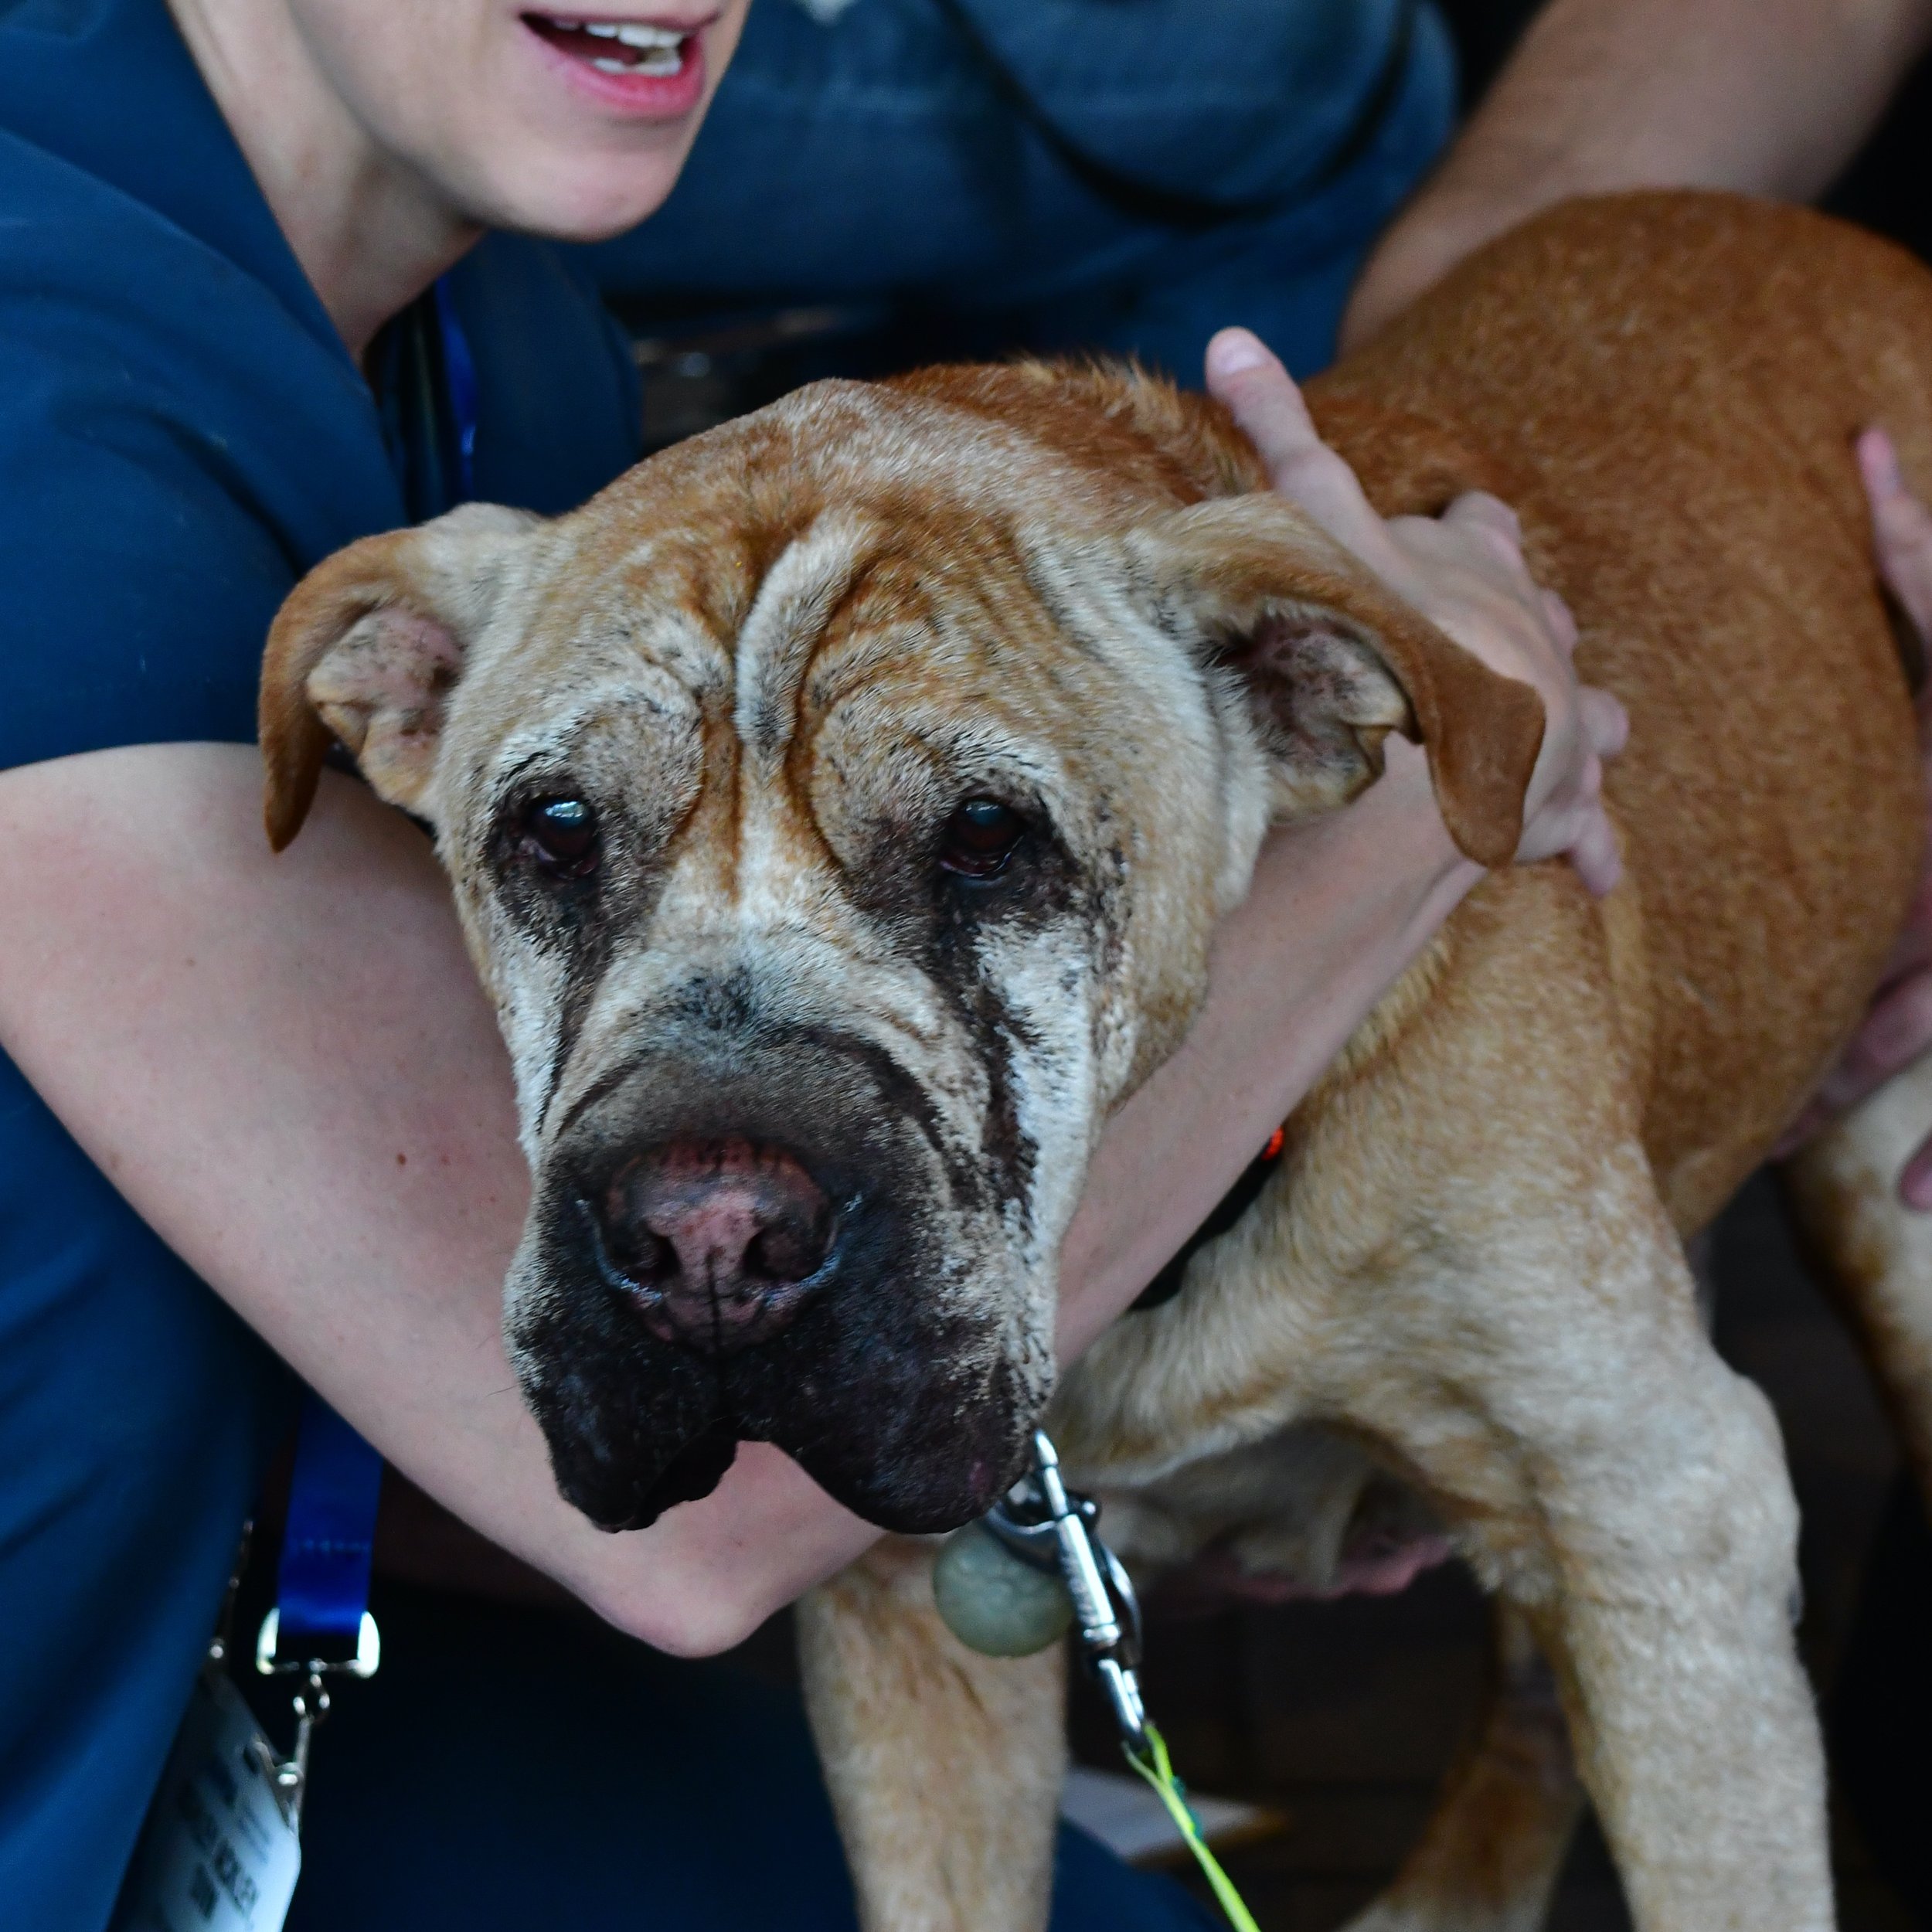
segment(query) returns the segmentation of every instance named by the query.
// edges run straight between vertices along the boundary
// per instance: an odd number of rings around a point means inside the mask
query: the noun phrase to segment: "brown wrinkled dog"
[[[294,836],[333,736],[382,794],[430,820],[512,1053],[536,1192],[506,1299],[509,1345],[568,1496],[613,1529],[709,1491],[743,1438],[776,1441],[851,1507],[896,1531],[936,1531],[981,1512],[1017,1474],[1042,1407],[1077,1478],[1107,1494],[1117,1540],[1146,1569],[1209,1552],[1255,1566],[1306,1559],[1309,1495],[1382,1469],[1412,1487],[1505,1606],[1503,1699],[1376,1925],[1529,1925],[1539,1916],[1574,1804],[1530,1685],[1540,1650],[1641,1927],[1824,1927],[1832,1920],[1819,1743],[1791,1635],[1795,1513],[1768,1406],[1708,1345],[1681,1247],[1763,1158],[1860,1014],[1913,889],[1923,807],[1908,685],[1874,581],[1849,437],[1878,420],[1932,491],[1932,279],[1894,250],[1817,218],[1715,197],[1646,196],[1563,209],[1477,257],[1314,393],[1317,417],[1386,511],[1430,511],[1478,486],[1519,508],[1533,568],[1577,612],[1581,672],[1624,699],[1634,730],[1609,784],[1629,877],[1598,906],[1560,864],[1496,872],[1389,995],[1294,1120],[1276,1178],[1164,1308],[1124,1318],[1054,1389],[1055,1257],[1098,1131],[1190,1023],[1216,917],[1240,897],[1267,821],[1335,808],[1372,781],[1389,730],[1420,737],[1456,839],[1492,865],[1510,855],[1542,724],[1536,704],[1391,600],[1282,502],[1217,408],[1131,373],[1029,366],[820,386],[654,459],[561,520],[476,508],[346,550],[298,588],[270,639],[262,712],[273,838]],[[1044,1921],[1060,1741],[1060,1658],[997,1664],[964,1652],[934,1614],[926,1545],[895,1540],[815,1595],[803,1617],[808,1696],[871,1932],[1022,1932]],[[1888,1185],[1932,1097],[1912,1075],[1804,1158],[1796,1191],[1925,1464],[1932,1459],[1932,1227],[1896,1208]]]

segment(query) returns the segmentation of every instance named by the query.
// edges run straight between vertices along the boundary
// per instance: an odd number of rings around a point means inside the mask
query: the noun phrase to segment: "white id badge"
[[[281,1932],[301,1867],[299,1840],[268,1771],[276,1756],[240,1693],[221,1671],[208,1668],[199,1675],[132,1866],[112,1932]]]

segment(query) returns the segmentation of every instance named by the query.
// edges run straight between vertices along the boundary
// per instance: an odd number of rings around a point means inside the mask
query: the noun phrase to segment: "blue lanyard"
[[[368,1601],[372,1547],[383,1465],[379,1454],[311,1390],[304,1391],[277,1578],[274,1657],[284,1665],[314,1660],[342,1665],[357,1658]]]
[[[471,501],[474,495],[474,451],[477,425],[478,386],[474,359],[456,311],[447,274],[434,284],[434,301],[441,344],[446,400],[454,433],[460,489],[459,501]]]
[[[380,1454],[314,1393],[304,1389],[277,1579],[274,1630],[265,1629],[261,1652],[272,1668],[320,1663],[346,1667],[367,1651],[365,1633],[374,1535],[383,1467]],[[461,501],[474,495],[478,393],[476,367],[445,277],[435,283],[431,299],[440,340],[444,407],[455,454]]]

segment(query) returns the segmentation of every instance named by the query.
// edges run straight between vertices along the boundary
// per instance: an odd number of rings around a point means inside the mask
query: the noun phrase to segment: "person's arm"
[[[748,1446],[718,1492],[638,1533],[606,1537],[562,1502],[502,1349],[500,1287],[527,1198],[503,1053],[427,842],[349,781],[330,779],[303,840],[277,859],[261,839],[257,756],[241,747],[131,747],[0,774],[0,1042],[137,1209],[302,1375],[433,1497],[640,1637],[682,1653],[719,1649],[859,1552],[876,1532],[833,1503],[778,1452]],[[1448,842],[1418,753],[1393,744],[1386,777],[1343,813],[1271,839],[1250,896],[1219,933],[1209,1008],[1185,1045],[1109,1130],[1068,1247],[1062,1335],[1070,1352],[1092,1338],[1182,1242],[1478,874]],[[1321,450],[1279,366],[1224,338],[1216,381],[1297,498],[1496,666],[1536,683],[1551,716],[1526,835],[1526,854],[1574,850],[1600,884],[1615,866],[1595,794],[1598,754],[1620,740],[1615,706],[1577,700],[1560,627],[1552,640],[1498,506],[1470,502],[1442,524],[1381,525],[1337,458]]]
[[[1558,200],[1580,194],[1648,186],[1706,186],[1808,200],[1826,188],[1876,123],[1895,87],[1932,38],[1932,0],[1552,0],[1530,24],[1519,46],[1434,175],[1378,244],[1356,287],[1342,328],[1345,348],[1362,340],[1479,245]]]

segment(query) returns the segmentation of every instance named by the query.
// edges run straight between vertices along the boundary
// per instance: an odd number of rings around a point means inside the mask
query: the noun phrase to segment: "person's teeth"
[[[663,77],[677,74],[683,66],[685,34],[641,23],[596,22],[575,22],[551,17],[553,26],[583,32],[601,41],[615,42],[626,50],[626,59],[611,56],[594,58],[590,63],[597,70],[609,73]]]

